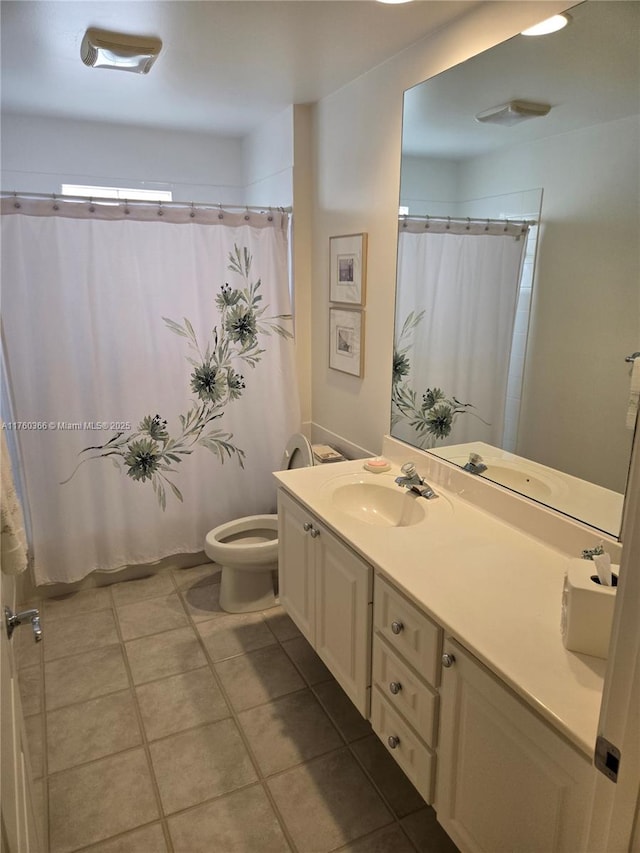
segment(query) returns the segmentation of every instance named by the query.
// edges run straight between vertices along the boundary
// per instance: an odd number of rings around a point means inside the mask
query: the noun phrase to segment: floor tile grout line
[[[412,845],[413,843],[401,823],[402,818],[398,814],[388,798],[384,793],[371,772],[367,768],[354,749],[351,748],[351,744],[348,744],[349,751],[357,763],[365,774],[389,811],[393,819],[392,822],[397,824],[402,832],[409,840]],[[408,815],[403,816],[407,817]]]
[[[101,847],[104,843],[114,841],[127,836],[134,832],[161,823],[159,818],[147,822],[131,829],[126,830],[122,832],[96,842],[84,846],[68,852],[70,853],[90,853],[97,848]],[[158,853],[158,851],[154,851],[154,853]]]
[[[112,586],[111,594],[114,605],[114,616],[117,632],[120,639],[125,668],[129,682],[129,687],[134,706],[148,769],[162,829],[165,839],[165,844],[167,848],[167,853],[174,853],[173,846],[165,816],[159,785],[156,777],[151,756],[150,746],[147,738],[141,711],[139,706],[135,683],[120,625],[116,610],[114,591]]]
[[[265,780],[256,757],[242,726],[238,718],[240,712],[236,710],[216,670],[215,665],[197,628],[197,624],[189,611],[188,616],[191,622],[193,629],[208,662],[216,684],[231,713],[231,717],[239,733],[244,746],[254,767],[258,781],[269,802],[279,824],[284,837],[293,853],[299,853],[297,848],[280,811]],[[277,644],[280,644],[278,639],[262,615],[263,622],[275,638]],[[256,611],[262,614],[264,611]]]

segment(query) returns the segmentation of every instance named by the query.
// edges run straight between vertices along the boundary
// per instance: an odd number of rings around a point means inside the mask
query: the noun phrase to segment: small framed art
[[[365,303],[367,236],[367,233],[330,237],[330,301],[363,306]]]
[[[329,346],[329,367],[359,377],[363,377],[364,353],[364,315],[360,309],[330,307],[329,312],[330,341]]]

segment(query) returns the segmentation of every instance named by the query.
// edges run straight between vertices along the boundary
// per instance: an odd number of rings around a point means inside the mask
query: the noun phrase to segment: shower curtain
[[[501,447],[516,307],[528,227],[526,223],[502,223],[434,221],[426,219],[401,221],[398,245],[398,278],[394,356],[392,425],[394,436],[424,447],[480,441]]]
[[[19,440],[31,522],[36,583],[75,582],[95,570],[110,571],[176,554],[201,552],[207,531],[216,525],[242,515],[275,511],[275,490],[271,472],[278,469],[285,441],[300,425],[288,280],[288,215],[163,207],[2,199],[2,323],[14,420],[4,425]]]

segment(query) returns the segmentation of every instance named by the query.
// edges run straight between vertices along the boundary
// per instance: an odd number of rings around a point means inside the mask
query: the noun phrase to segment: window
[[[156,202],[161,201],[172,202],[172,191],[166,190],[148,190],[129,188],[110,187],[69,184],[62,184],[61,191],[63,195],[78,196],[97,199],[103,198],[127,200],[132,201],[141,201]]]

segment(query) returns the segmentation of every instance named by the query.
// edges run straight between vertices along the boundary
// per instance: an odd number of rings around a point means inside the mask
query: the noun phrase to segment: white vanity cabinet
[[[382,577],[376,575],[374,599],[373,684],[371,702],[371,722],[374,730],[427,803],[433,802],[438,704],[437,686],[439,679],[442,638],[442,630]]]
[[[435,805],[439,822],[462,851],[474,853],[554,853],[584,851],[583,834],[587,824],[593,768],[590,761],[566,741],[466,650],[448,637],[444,643],[437,780]]]
[[[279,539],[279,590],[280,602],[363,716],[369,717],[370,702],[372,579],[372,568],[339,538],[281,488],[278,495]]]

